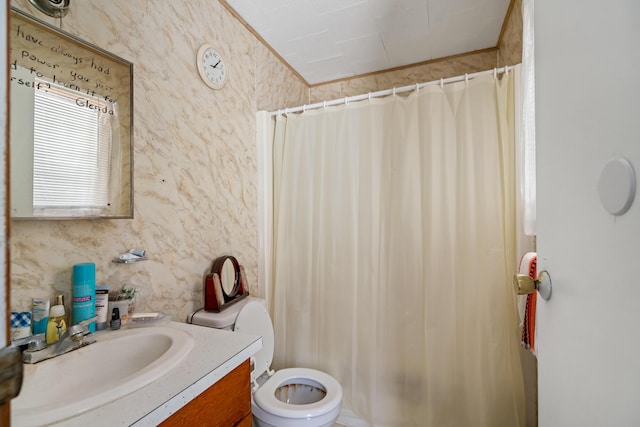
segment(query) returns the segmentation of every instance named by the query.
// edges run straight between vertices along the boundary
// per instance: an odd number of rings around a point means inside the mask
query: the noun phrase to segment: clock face
[[[210,87],[216,89],[222,88],[226,82],[228,74],[227,66],[224,60],[218,51],[210,45],[206,44],[201,46],[198,52],[197,63],[199,73],[204,82]]]

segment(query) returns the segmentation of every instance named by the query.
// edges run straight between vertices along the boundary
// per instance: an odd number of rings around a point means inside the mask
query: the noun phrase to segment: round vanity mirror
[[[205,276],[204,283],[204,311],[210,311],[217,312],[241,300],[249,295],[244,268],[240,265],[235,257],[231,256],[222,256],[214,260],[210,273]]]
[[[231,256],[224,256],[217,259],[216,260],[213,267],[213,272],[218,274],[220,279],[220,283],[224,297],[227,302],[237,295],[240,285],[240,270],[239,265],[235,257]]]
[[[237,287],[238,283],[237,276],[237,272],[233,263],[228,257],[224,262],[222,266],[222,270],[220,276],[222,288],[225,295],[230,297],[234,296],[237,292]]]

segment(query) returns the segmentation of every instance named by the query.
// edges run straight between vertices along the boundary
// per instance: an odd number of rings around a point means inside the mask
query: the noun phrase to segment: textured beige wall
[[[164,311],[182,322],[191,311],[202,306],[202,278],[213,258],[225,254],[235,255],[246,268],[251,291],[257,291],[257,237],[255,112],[258,107],[268,109],[283,105],[308,103],[307,89],[233,17],[215,0],[197,0],[174,2],[138,0],[84,0],[72,2],[70,12],[63,20],[62,29],[134,62],[134,220],[11,221],[11,310],[29,310],[32,297],[53,297],[57,291],[70,296],[72,264],[83,262],[96,262],[98,283],[118,287],[124,284],[139,286],[146,296],[146,309]],[[230,63],[230,78],[223,90],[213,91],[201,82],[195,67],[197,48],[206,41],[217,46]],[[146,248],[150,260],[134,264],[114,264],[112,258],[132,247]],[[50,23],[59,23],[32,8],[27,0],[12,0],[12,5]]]
[[[307,104],[309,103],[309,89],[307,85],[293,75],[285,65],[277,58],[260,41],[256,45],[256,63],[260,65],[256,68],[257,82],[257,110],[272,111],[282,108]]]
[[[314,103],[372,92],[382,90],[425,82],[491,69],[497,66],[497,51],[493,51],[474,53],[415,66],[395,71],[391,71],[312,87],[310,91],[310,103]]]
[[[514,2],[509,20],[507,22],[505,29],[499,48],[499,54],[498,59],[500,67],[507,65],[514,65],[522,62],[522,32],[523,28],[522,17],[522,0],[514,0]]]

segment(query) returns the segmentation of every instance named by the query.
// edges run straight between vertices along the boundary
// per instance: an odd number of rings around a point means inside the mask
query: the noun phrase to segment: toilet
[[[259,427],[332,427],[341,410],[342,396],[342,388],[335,378],[321,371],[305,368],[290,368],[274,371],[270,369],[274,350],[274,333],[272,323],[264,300],[248,297],[219,312],[207,312],[202,309],[189,315],[188,322],[192,324],[235,331],[262,336],[262,349],[252,357],[253,368],[251,373],[252,391],[252,405],[253,425]]]

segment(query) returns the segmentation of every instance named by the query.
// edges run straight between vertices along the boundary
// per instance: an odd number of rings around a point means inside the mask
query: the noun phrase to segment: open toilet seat
[[[289,368],[276,371],[271,377],[254,392],[253,397],[256,405],[274,415],[286,418],[301,418],[318,417],[330,412],[340,405],[342,398],[342,390],[337,380],[323,372],[306,368]],[[325,396],[316,402],[301,404],[287,403],[280,400],[276,397],[277,388],[291,384],[306,385],[320,388],[326,392]]]
[[[263,427],[330,427],[339,416],[342,398],[342,389],[337,380],[324,372],[307,368],[287,368],[274,372],[270,368],[274,352],[274,332],[270,317],[264,305],[250,299],[239,311],[235,320],[234,331],[262,336],[262,348],[252,358],[251,382],[253,386],[252,403],[253,425]],[[268,377],[261,385],[258,379]]]

